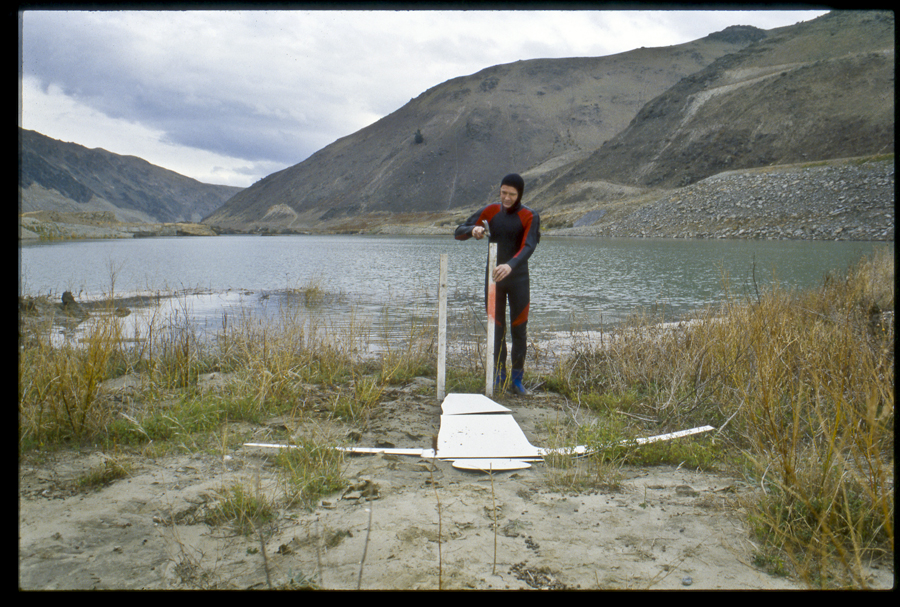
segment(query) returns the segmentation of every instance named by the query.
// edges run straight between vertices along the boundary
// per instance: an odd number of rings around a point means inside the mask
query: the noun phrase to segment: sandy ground
[[[19,467],[19,588],[28,590],[79,589],[291,588],[313,582],[320,589],[798,589],[802,586],[753,567],[753,546],[734,504],[750,488],[731,478],[672,467],[628,468],[618,489],[566,493],[551,489],[548,478],[554,471],[541,461],[528,469],[492,474],[456,470],[450,463],[407,456],[351,455],[345,460],[348,488],[321,500],[314,512],[295,507],[280,509],[278,519],[259,535],[242,536],[225,527],[214,528],[201,521],[223,488],[239,480],[278,500],[280,471],[272,464],[274,450],[239,446],[222,454],[199,450],[152,459],[132,457],[133,473],[97,490],[78,490],[74,480],[103,461],[103,454],[89,450],[23,458]],[[364,428],[334,427],[331,432],[357,432],[358,445],[429,448],[438,430],[440,408],[425,380],[387,392],[378,414]],[[532,445],[549,446],[551,428],[571,412],[553,395],[538,393],[526,398],[496,397],[509,407]],[[261,425],[235,424],[228,429],[248,442],[283,442],[288,429],[297,434],[309,430],[275,418]],[[887,587],[893,584],[889,572],[880,572]]]

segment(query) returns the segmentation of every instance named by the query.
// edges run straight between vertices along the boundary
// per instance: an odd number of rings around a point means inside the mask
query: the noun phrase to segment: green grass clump
[[[116,480],[128,477],[131,473],[133,469],[133,465],[127,460],[122,458],[107,457],[100,466],[93,467],[85,473],[77,478],[75,483],[78,488],[88,491],[101,488],[110,484]]]
[[[263,493],[259,487],[251,487],[241,482],[237,482],[220,489],[217,503],[206,514],[204,521],[212,526],[230,525],[235,531],[243,535],[252,535],[276,518],[277,511],[274,501]]]
[[[548,433],[551,437],[549,447],[557,451],[543,457],[547,470],[547,482],[553,488],[560,491],[578,491],[598,489],[618,491],[622,477],[621,470],[624,460],[633,447],[629,442],[629,431],[621,416],[606,412],[584,424],[560,423],[548,424]],[[568,451],[566,447],[574,444],[584,445],[591,454],[584,456]]]
[[[699,435],[668,441],[661,441],[639,446],[631,450],[625,460],[626,464],[640,466],[665,465],[672,465],[688,469],[712,471],[721,469],[729,465],[727,460],[715,440],[706,435]]]
[[[215,442],[215,436],[226,422],[246,421],[255,422],[259,420],[259,411],[254,401],[246,396],[232,397],[228,395],[187,395],[163,408],[156,408],[143,414],[139,420],[131,416],[123,416],[110,422],[105,431],[105,441],[110,448],[120,445],[136,446],[153,442],[180,445],[193,452],[204,448],[209,441]]]
[[[275,461],[282,470],[284,482],[284,492],[289,502],[307,508],[313,508],[321,497],[328,495],[346,486],[346,480],[343,474],[343,453],[334,448],[336,444],[331,441],[308,438],[304,438],[294,443],[290,448],[280,450]]]
[[[374,376],[361,376],[352,381],[352,390],[339,391],[335,396],[331,409],[334,417],[355,422],[364,422],[379,402],[384,390],[384,385]]]

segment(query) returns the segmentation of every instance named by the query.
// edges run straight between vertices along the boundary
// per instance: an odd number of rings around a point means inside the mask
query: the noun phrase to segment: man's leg
[[[511,351],[511,367],[512,389],[518,394],[527,394],[522,382],[524,374],[524,367],[527,350],[527,325],[530,302],[530,287],[527,275],[508,287],[512,346]]]

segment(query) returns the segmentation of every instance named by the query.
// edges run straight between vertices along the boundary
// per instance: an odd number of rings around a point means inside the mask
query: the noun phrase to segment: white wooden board
[[[450,460],[455,468],[488,472],[493,471],[524,469],[530,467],[529,461],[539,461],[543,456],[556,453],[576,455],[583,455],[593,451],[584,446],[554,449],[538,448],[531,445],[512,415],[510,410],[483,395],[475,394],[448,394],[443,401],[437,453],[432,449],[418,449],[363,447],[337,447],[340,451],[356,454],[391,454]],[[672,433],[644,438],[635,439],[636,444],[644,444],[681,437],[714,430],[713,426],[702,426]],[[248,447],[285,449],[295,446],[284,444],[244,443]]]
[[[437,457],[443,459],[474,458],[540,458],[539,450],[530,443],[516,422],[512,415],[442,415],[438,439]]]
[[[714,430],[714,427],[707,425],[706,426],[698,427],[666,434],[642,438],[635,439],[635,442],[640,445],[677,438],[710,431]]]
[[[511,413],[511,410],[497,403],[486,396],[478,394],[465,394],[451,393],[446,396],[442,403],[442,411],[444,415],[467,415],[489,413]]]
[[[524,469],[529,468],[531,464],[524,460],[518,459],[480,459],[469,458],[465,459],[457,459],[452,462],[453,467],[460,469],[486,472],[495,471],[504,471]]]
[[[348,453],[361,454],[385,454],[411,456],[416,456],[426,458],[435,458],[435,452],[431,449],[418,449],[367,447],[336,447],[336,450]],[[243,446],[253,448],[289,449],[298,447],[296,445],[284,444],[258,443],[244,443]]]
[[[436,453],[431,449],[416,449],[394,448],[364,447],[337,447],[337,450],[348,453],[359,454],[385,454],[394,455],[415,456],[425,458],[434,458]]]

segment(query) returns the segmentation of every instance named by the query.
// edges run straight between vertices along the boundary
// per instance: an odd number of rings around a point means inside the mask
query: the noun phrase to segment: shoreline
[[[633,238],[803,240],[894,242],[894,161],[892,156],[841,159],[798,165],[775,166],[724,172],[677,189],[653,191],[630,199],[541,207],[539,191],[529,204],[541,214],[544,235],[593,238]],[[393,216],[382,213],[314,223],[300,228],[251,221],[241,230],[201,223],[118,223],[113,212],[82,213],[55,211],[35,211],[19,214],[19,241],[94,238],[126,238],[171,236],[355,234],[416,235],[448,235],[468,215],[465,208],[450,212],[399,213]]]

